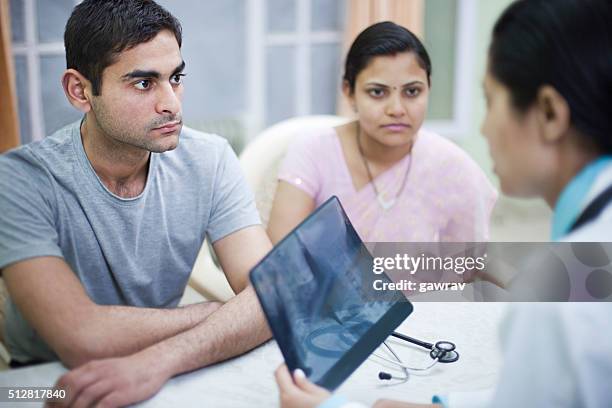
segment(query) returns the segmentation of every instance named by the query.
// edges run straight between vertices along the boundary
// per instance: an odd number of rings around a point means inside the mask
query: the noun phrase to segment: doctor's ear
[[[535,104],[537,111],[537,118],[542,138],[545,143],[555,143],[560,141],[570,128],[570,123],[571,119],[569,106],[566,100],[556,89],[546,84],[539,89]]]
[[[86,114],[91,108],[90,100],[91,98],[91,82],[84,77],[81,73],[74,69],[67,69],[62,76],[62,85],[66,96],[69,102],[77,109]]]

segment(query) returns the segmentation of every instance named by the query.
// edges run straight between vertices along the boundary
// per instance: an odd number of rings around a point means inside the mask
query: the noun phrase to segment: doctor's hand
[[[171,376],[157,360],[145,350],[128,356],[91,361],[68,372],[59,379],[55,388],[66,390],[67,398],[60,403],[49,404],[50,407],[120,407],[135,403],[149,398],[155,394]]]
[[[276,381],[279,387],[280,401],[281,408],[315,408],[325,400],[331,396],[331,393],[323,388],[310,382],[305,376],[301,369],[295,370],[292,377],[286,365],[282,364],[275,372]]]

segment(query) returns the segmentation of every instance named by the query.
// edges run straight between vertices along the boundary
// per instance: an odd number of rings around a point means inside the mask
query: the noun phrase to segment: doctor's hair
[[[489,73],[509,89],[513,106],[519,113],[523,113],[535,103],[540,88],[545,85],[553,86],[563,97],[569,106],[571,126],[585,137],[589,137],[601,152],[612,152],[612,43],[612,0],[518,0],[511,4],[497,21],[493,29],[492,40],[489,50]]]
[[[161,31],[167,30],[173,33],[180,47],[182,43],[182,30],[179,21],[161,6],[151,0],[86,0],[74,7],[65,28],[64,37],[67,69],[76,69],[91,82],[94,95],[99,95],[102,83],[102,75],[105,68],[113,64],[120,53],[151,40]]]
[[[351,92],[354,92],[356,80],[359,73],[366,68],[370,61],[377,56],[392,56],[404,52],[414,52],[420,67],[426,71],[427,75],[428,85],[431,85],[431,79],[432,68],[430,58],[424,46],[417,36],[407,29],[390,21],[373,24],[367,28],[358,35],[352,44],[347,54],[343,79],[349,85]]]

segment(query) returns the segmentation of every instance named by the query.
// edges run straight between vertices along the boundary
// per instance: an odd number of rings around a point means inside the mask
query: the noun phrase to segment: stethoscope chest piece
[[[430,352],[430,357],[435,360],[441,363],[451,363],[457,361],[459,358],[459,354],[455,350],[455,344],[451,342],[445,341],[437,341]]]

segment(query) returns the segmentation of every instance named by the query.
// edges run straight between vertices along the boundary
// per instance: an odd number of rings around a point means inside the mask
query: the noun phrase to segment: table
[[[449,364],[439,364],[425,374],[412,374],[408,382],[393,385],[378,380],[378,372],[382,370],[400,374],[401,372],[385,368],[376,357],[369,358],[337,391],[350,399],[370,404],[381,398],[399,399],[415,402],[429,402],[432,394],[451,391],[472,390],[492,387],[496,382],[501,360],[500,348],[497,333],[499,323],[506,307],[506,303],[440,303],[414,302],[414,312],[402,324],[398,330],[411,336],[431,342],[445,340],[454,341],[461,356],[457,362]],[[272,373],[282,361],[281,353],[274,342],[270,342],[242,356],[171,379],[155,397],[136,406],[143,407],[273,407],[278,405],[278,392]],[[0,373],[0,386],[51,386],[67,370],[57,362]],[[426,351],[403,343],[394,344],[394,348],[406,365],[425,366],[431,361]],[[20,403],[19,408],[40,406],[42,404]],[[0,403],[0,407],[9,407],[8,403]]]

